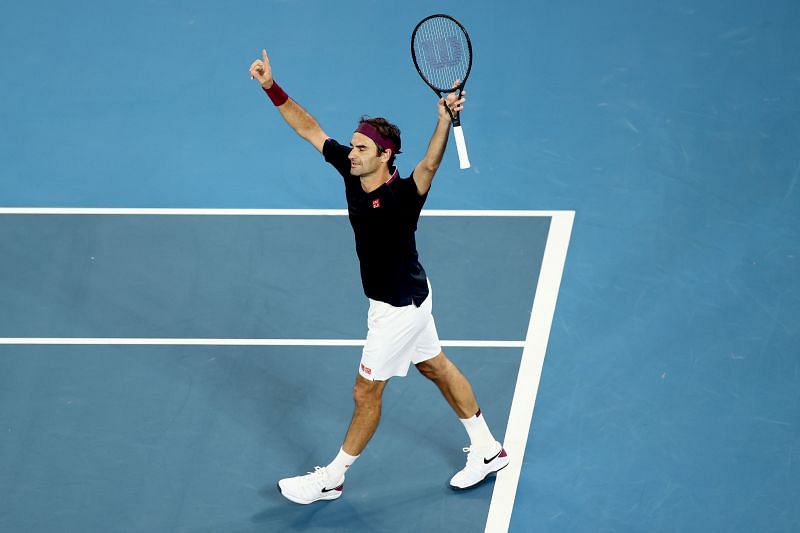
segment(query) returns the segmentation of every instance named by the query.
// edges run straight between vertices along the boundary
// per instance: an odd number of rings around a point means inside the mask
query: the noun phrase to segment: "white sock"
[[[471,442],[471,447],[485,447],[494,446],[495,440],[486,423],[479,409],[475,416],[467,419],[460,419],[468,434]]]
[[[335,482],[343,477],[349,468],[359,456],[353,456],[348,454],[341,448],[337,455],[333,460],[326,468],[331,481]]]

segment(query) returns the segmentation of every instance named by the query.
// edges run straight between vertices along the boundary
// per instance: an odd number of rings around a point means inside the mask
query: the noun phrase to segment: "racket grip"
[[[463,132],[462,127],[460,125],[453,127],[453,132],[456,143],[460,166],[460,169],[466,169],[470,167],[470,164]]]

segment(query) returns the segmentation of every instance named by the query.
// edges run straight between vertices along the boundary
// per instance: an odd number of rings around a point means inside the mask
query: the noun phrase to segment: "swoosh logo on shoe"
[[[498,457],[504,451],[502,447],[501,450],[494,456],[489,459],[484,458],[484,464],[488,464]]]
[[[324,493],[325,493],[337,490],[340,491],[342,490],[343,486],[344,485],[340,485],[340,486],[333,488],[327,489],[329,488],[324,488],[320,491]]]

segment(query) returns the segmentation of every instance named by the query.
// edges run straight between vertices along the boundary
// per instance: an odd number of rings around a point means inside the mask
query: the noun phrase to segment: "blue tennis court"
[[[566,3],[409,2],[399,5],[283,1],[18,3],[0,5],[0,256],[0,531],[45,532],[691,531],[784,532],[800,530],[800,277],[800,157],[799,5],[790,1]],[[338,500],[299,507],[281,498],[274,482],[332,459],[352,413],[351,393],[366,329],[366,310],[340,176],[288,128],[246,70],[266,46],[280,85],[318,119],[327,133],[346,144],[361,114],[390,117],[403,129],[400,175],[407,176],[425,149],[436,120],[436,98],[417,76],[409,54],[410,32],[420,19],[437,11],[456,16],[471,33],[475,58],[462,120],[473,167],[459,171],[454,146],[449,146],[419,223],[418,248],[435,293],[434,314],[445,351],[468,376],[495,436],[503,437],[513,463],[489,482],[464,494],[451,491],[446,482],[463,464],[467,435],[437,389],[415,372],[386,386],[382,423]]]
[[[4,210],[1,243],[30,242],[22,249],[8,245],[3,273],[7,318],[0,333],[3,360],[10,370],[6,422],[13,454],[21,457],[23,470],[11,466],[8,478],[13,485],[11,523],[52,530],[55,516],[67,515],[73,529],[214,531],[242,527],[292,529],[289,520],[299,520],[303,530],[325,530],[365,514],[363,525],[343,525],[340,529],[403,530],[412,511],[421,529],[464,531],[486,523],[494,482],[457,495],[445,483],[461,456],[445,451],[464,447],[457,423],[436,389],[419,378],[393,381],[385,399],[384,436],[373,439],[378,452],[367,456],[364,475],[348,475],[347,504],[309,515],[287,503],[275,490],[273,482],[334,449],[350,417],[354,359],[366,331],[364,302],[352,252],[346,212],[268,211],[14,210]],[[436,288],[442,340],[463,371],[486,379],[475,387],[484,413],[506,434],[506,447],[522,456],[537,384],[517,379],[524,365],[540,373],[544,349],[532,342],[532,319],[549,327],[553,308],[533,310],[538,287],[556,291],[567,245],[551,235],[555,225],[568,235],[572,213],[428,211],[419,225],[427,230],[419,245]],[[30,494],[47,494],[60,503],[58,513],[40,515]],[[387,476],[402,478],[414,497],[396,500]],[[514,495],[519,467],[516,474],[504,477],[505,492]],[[299,287],[320,299],[295,297]],[[62,493],[61,486],[78,486],[78,491]],[[32,424],[47,431],[25,431]],[[96,511],[109,509],[99,521]],[[395,500],[388,512],[385,499]]]

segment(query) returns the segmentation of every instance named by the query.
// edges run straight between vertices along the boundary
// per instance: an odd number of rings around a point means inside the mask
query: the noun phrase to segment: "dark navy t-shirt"
[[[350,221],[354,232],[363,288],[367,297],[400,307],[412,304],[419,306],[428,296],[427,276],[419,261],[415,239],[417,223],[427,195],[419,195],[413,177],[399,178],[396,169],[388,181],[370,193],[364,191],[359,177],[350,175],[349,147],[340,144],[332,139],[327,139],[323,147],[324,159],[336,168],[344,180]]]

